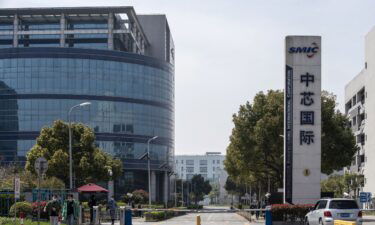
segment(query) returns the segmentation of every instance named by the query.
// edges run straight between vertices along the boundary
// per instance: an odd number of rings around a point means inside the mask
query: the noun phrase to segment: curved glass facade
[[[102,50],[55,48],[15,48],[11,49],[0,49],[0,156],[3,162],[8,161],[13,161],[16,155],[22,160],[34,143],[37,136],[43,126],[50,126],[53,121],[58,119],[67,120],[67,115],[70,107],[85,101],[91,101],[91,106],[74,109],[71,115],[72,121],[81,122],[93,128],[97,137],[97,144],[105,151],[123,160],[125,169],[146,169],[144,160],[139,159],[147,150],[147,141],[150,137],[159,136],[150,146],[153,169],[164,171],[162,165],[172,165],[172,158],[174,154],[174,70],[172,65],[149,57],[127,53]]]

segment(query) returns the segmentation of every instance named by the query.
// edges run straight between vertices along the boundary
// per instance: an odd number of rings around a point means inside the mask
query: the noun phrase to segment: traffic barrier
[[[125,206],[120,206],[120,225],[125,225]]]
[[[132,213],[131,209],[125,209],[125,225],[132,225]]]
[[[334,225],[356,225],[356,222],[355,221],[351,221],[339,220],[334,220]]]
[[[95,225],[96,225],[100,224],[100,220],[99,216],[100,218],[100,213],[99,206],[93,206],[93,221]]]
[[[265,212],[265,224],[268,225],[272,225],[272,214],[270,209],[267,209]]]
[[[196,225],[201,225],[201,219],[200,215],[197,215],[196,220]]]

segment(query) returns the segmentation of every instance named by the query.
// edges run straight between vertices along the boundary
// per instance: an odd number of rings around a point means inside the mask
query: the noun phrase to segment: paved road
[[[375,216],[364,216],[363,219],[363,225],[375,225]]]
[[[201,215],[201,224],[204,225],[250,225],[250,224],[247,220],[240,216],[235,213],[205,213],[199,214],[195,213],[191,213],[184,216],[181,216],[170,219],[165,221],[157,222],[147,222],[149,223],[138,221],[134,221],[133,224],[136,225],[195,225],[195,223],[197,215]]]
[[[144,219],[137,218],[133,220],[133,225],[196,225],[196,218],[199,214],[201,218],[201,224],[204,225],[250,225],[250,224],[247,220],[240,216],[235,213],[190,213],[183,216],[175,217],[171,219],[163,221],[157,222],[144,222]],[[256,224],[251,222],[251,225],[256,225],[264,224],[264,222]],[[115,224],[118,225],[118,223]]]

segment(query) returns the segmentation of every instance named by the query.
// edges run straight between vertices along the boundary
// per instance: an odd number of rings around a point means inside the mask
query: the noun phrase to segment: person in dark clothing
[[[90,209],[90,224],[94,223],[93,222],[93,217],[94,211],[93,207],[97,205],[97,203],[94,195],[91,195],[90,199],[88,203],[88,205]]]
[[[116,216],[116,210],[118,206],[117,205],[116,201],[115,201],[113,196],[112,195],[109,201],[108,200],[107,209],[109,210],[112,223],[112,225],[114,225],[115,220]]]
[[[58,217],[60,216],[61,206],[58,200],[56,195],[53,195],[52,200],[47,203],[44,209],[44,212],[48,212],[48,214],[50,218],[50,224],[53,225],[58,225]]]
[[[257,208],[259,210],[261,209],[261,203],[262,202],[258,201],[256,209]],[[256,212],[256,219],[258,220],[260,215],[260,211],[257,211]]]
[[[73,195],[69,193],[68,198],[64,203],[63,210],[63,219],[66,220],[67,224],[68,225],[74,225],[75,221],[78,219],[79,215],[79,206],[78,202],[73,199]]]

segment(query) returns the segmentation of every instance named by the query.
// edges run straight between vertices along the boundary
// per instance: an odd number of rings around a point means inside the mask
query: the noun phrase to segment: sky
[[[137,0],[131,1],[115,0],[0,0],[0,8],[31,7],[109,6],[134,6],[136,13],[143,14],[166,14],[176,47],[175,90],[175,154],[203,154],[208,151],[212,151],[225,153],[233,126],[232,115],[238,111],[240,105],[252,100],[256,93],[273,89],[282,89],[284,84],[284,38],[288,35],[322,35],[322,88],[337,95],[338,109],[343,110],[344,100],[344,86],[364,67],[364,37],[375,25],[375,0],[204,0]]]

